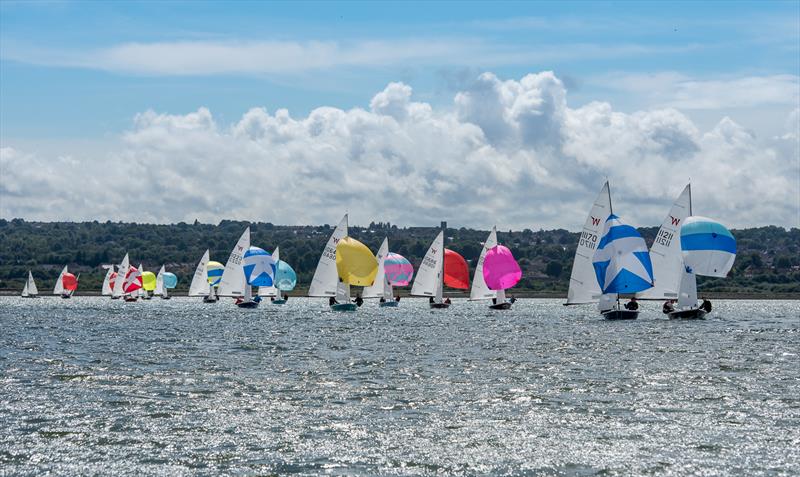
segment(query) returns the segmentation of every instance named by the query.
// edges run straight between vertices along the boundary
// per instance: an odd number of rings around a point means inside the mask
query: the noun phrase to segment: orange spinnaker
[[[469,289],[469,271],[467,263],[463,257],[457,253],[448,249],[444,249],[444,284],[452,288],[461,289]]]

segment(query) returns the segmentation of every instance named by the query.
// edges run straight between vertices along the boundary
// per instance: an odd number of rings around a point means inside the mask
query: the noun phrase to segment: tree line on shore
[[[196,264],[205,250],[210,249],[211,259],[224,263],[245,226],[251,225],[252,244],[270,251],[280,245],[281,259],[292,265],[298,274],[298,285],[304,288],[310,281],[322,250],[332,230],[332,225],[310,226],[286,226],[225,220],[218,224],[182,223],[165,225],[112,222],[31,222],[20,219],[0,220],[0,290],[21,289],[30,269],[40,284],[40,291],[49,288],[65,264],[70,266],[70,271],[81,274],[79,291],[99,290],[105,273],[102,265],[117,264],[127,252],[133,264],[143,263],[145,269],[155,271],[163,264],[179,277],[178,291],[187,289]],[[768,226],[731,231],[737,239],[738,251],[735,266],[727,279],[701,278],[698,284],[704,292],[739,293],[760,296],[800,294],[800,229]],[[566,294],[574,254],[579,234],[561,229],[536,231],[525,229],[521,231],[498,230],[498,240],[512,250],[523,271],[523,278],[516,289],[521,292]],[[390,250],[408,258],[416,268],[440,227],[400,227],[380,222],[362,226],[350,226],[349,234],[376,251],[384,237],[389,237]],[[449,227],[446,232],[446,247],[460,253],[474,267],[489,231]],[[649,245],[657,233],[658,227],[639,228]]]

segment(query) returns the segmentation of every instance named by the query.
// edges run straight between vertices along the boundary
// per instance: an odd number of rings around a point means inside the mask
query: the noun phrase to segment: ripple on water
[[[0,466],[10,474],[142,474],[459,475],[678,475],[695,474],[800,475],[797,431],[800,427],[799,303],[790,301],[719,301],[710,319],[701,322],[669,321],[650,303],[635,323],[602,322],[590,307],[565,308],[556,300],[520,300],[510,312],[490,312],[485,304],[459,300],[446,312],[431,312],[423,300],[403,300],[400,309],[377,308],[373,302],[353,314],[332,314],[321,300],[293,299],[288,306],[240,310],[227,301],[210,306],[185,298],[128,304],[97,298],[23,300],[4,296],[0,300]]]

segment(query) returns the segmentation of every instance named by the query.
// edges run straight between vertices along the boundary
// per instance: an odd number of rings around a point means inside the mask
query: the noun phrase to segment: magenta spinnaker
[[[483,275],[485,282],[489,289],[494,290],[503,290],[508,289],[516,285],[521,278],[522,274],[521,270],[511,251],[506,247],[502,245],[497,245],[487,251],[484,259],[483,270]]]

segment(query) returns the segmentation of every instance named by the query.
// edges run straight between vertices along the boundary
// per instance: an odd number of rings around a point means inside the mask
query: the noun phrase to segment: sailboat
[[[586,220],[577,246],[572,269],[566,305],[590,304],[596,303],[600,312],[608,319],[635,319],[638,315],[638,311],[619,309],[619,293],[634,293],[641,290],[630,290],[626,288],[621,291],[616,291],[617,287],[613,280],[626,263],[635,268],[638,273],[642,271],[635,267],[636,262],[631,262],[630,251],[620,243],[615,243],[617,229],[611,229],[614,225],[625,225],[613,214],[609,184],[606,182],[595,200]],[[624,231],[631,234],[631,238],[639,237],[641,242],[636,242],[633,250],[642,257],[642,251],[649,258],[645,243],[644,250],[638,250],[643,240],[633,227],[625,226]],[[622,262],[607,260],[611,252],[620,249],[626,256]],[[650,265],[649,286],[641,289],[643,290],[652,286],[652,267]],[[604,250],[602,254],[596,255],[600,249]],[[636,254],[632,257],[641,262]],[[607,278],[612,280],[607,284]]]
[[[113,293],[112,278],[115,274],[114,269],[114,265],[109,265],[105,276],[102,284],[101,293],[102,296],[111,296]]]
[[[38,289],[37,287],[31,271],[29,271],[28,277],[21,294],[21,297],[26,298],[34,298],[38,297]]]
[[[198,297],[203,296],[203,303],[216,303],[218,299],[216,286],[221,280],[224,269],[223,265],[216,262],[209,262],[210,252],[207,248],[197,266],[189,288],[188,296],[193,297]],[[212,278],[210,266],[216,264],[214,271],[214,277]]]
[[[458,289],[469,289],[469,277],[468,266],[463,257],[457,253],[444,247],[444,229],[436,237],[427,251],[419,267],[412,286],[411,295],[429,297],[430,308],[449,308],[451,299],[443,299],[443,285]]]
[[[60,295],[64,299],[70,299],[77,289],[78,281],[75,275],[69,273],[67,264],[65,265],[56,281],[53,292],[54,295]]]
[[[274,283],[274,279],[276,271],[276,264],[270,253],[258,247],[250,246],[243,256],[243,272],[245,276],[246,286],[246,293],[252,293],[252,286],[261,287],[271,287]],[[257,306],[262,297],[257,294],[252,300],[254,306],[249,305],[245,298],[241,302],[237,301],[237,306],[249,308]]]
[[[156,287],[156,275],[149,271],[144,271],[141,262],[139,266],[139,271],[141,276],[142,286],[138,291],[139,298],[145,300],[149,300],[153,298],[150,292],[154,291]]]
[[[297,279],[296,273],[292,267],[284,261],[280,260],[280,254],[279,247],[276,247],[272,254],[272,258],[275,263],[275,275],[272,286],[259,287],[258,295],[264,297],[270,297],[272,304],[279,305],[287,304],[288,294],[284,293],[293,290],[296,285]]]
[[[330,237],[320,258],[309,288],[309,297],[330,297],[329,303],[332,311],[355,311],[361,301],[352,302],[350,295],[350,286],[372,286],[378,271],[378,264],[371,252],[365,245],[348,236],[348,215],[345,214]]]
[[[364,288],[362,295],[363,299],[378,298],[381,307],[394,307],[398,306],[399,302],[394,300],[392,286],[389,282],[385,272],[385,260],[388,254],[388,236],[384,240],[375,256],[378,266],[376,277],[372,285]]]
[[[639,295],[644,299],[669,300],[677,300],[677,303],[666,303],[663,311],[671,318],[701,319],[709,312],[710,305],[698,306],[696,279],[697,275],[725,277],[734,263],[736,251],[736,241],[728,229],[714,220],[693,215],[691,184],[688,184],[674,203],[657,234],[650,251],[652,257],[655,282],[654,288]]]
[[[496,227],[493,228],[485,242],[478,261],[473,279],[470,295],[470,300],[479,300],[492,299],[490,309],[509,310],[515,300],[506,300],[505,290],[517,284],[521,278],[521,269],[508,248],[497,243]]]
[[[252,280],[258,280],[263,275],[274,276],[274,270],[268,268],[268,264],[272,259],[266,260],[269,254],[261,249],[250,246],[250,228],[247,227],[233,249],[226,263],[219,285],[218,296],[236,297],[236,305],[242,308],[257,308],[262,298],[252,295]]]
[[[114,285],[112,293],[112,298],[117,297],[121,297],[127,302],[133,302],[139,299],[136,292],[142,287],[141,279],[141,275],[138,269],[130,266],[128,253],[126,254],[121,263],[114,281]]]
[[[165,271],[165,265],[162,265],[156,277],[155,282],[154,295],[159,296],[163,299],[167,300],[171,298],[169,294],[168,290],[175,287],[177,284],[177,278],[174,274]]]

